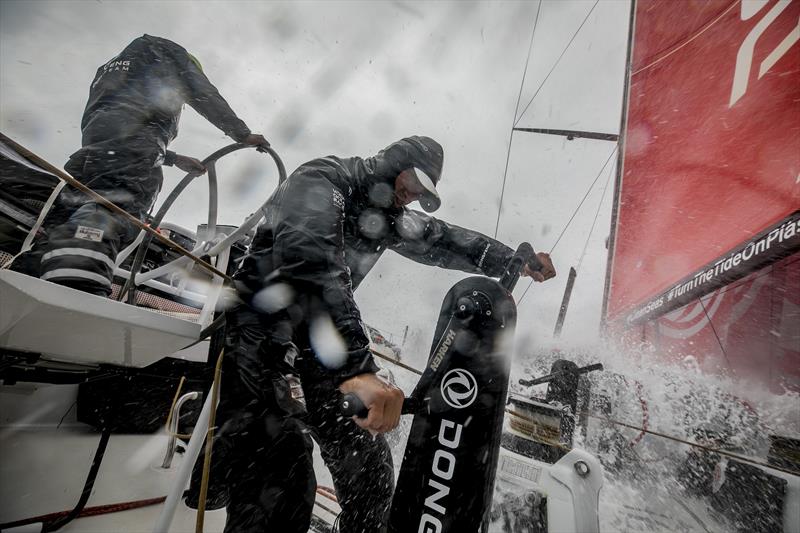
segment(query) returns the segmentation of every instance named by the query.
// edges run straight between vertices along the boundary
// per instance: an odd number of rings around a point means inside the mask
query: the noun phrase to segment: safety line
[[[162,503],[166,500],[166,496],[133,501],[108,504],[90,507],[85,507],[76,517],[76,519],[97,516],[141,508]],[[11,522],[0,524],[0,529],[4,530],[14,528],[20,527],[31,524],[52,522],[54,520],[66,517],[72,511],[66,510],[18,520]]]
[[[25,160],[38,166],[42,169],[77,189],[139,229],[145,231],[158,241],[211,272],[219,276],[227,282],[232,283],[232,279],[226,274],[218,270],[207,262],[197,257],[187,250],[170,239],[160,234],[157,229],[152,228],[148,225],[119,207],[104,197],[77,180],[65,171],[56,167],[34,153],[0,132],[0,141],[13,149]]]
[[[778,466],[769,464],[736,454],[720,449],[698,443],[694,443],[683,439],[659,432],[647,429],[646,430],[633,425],[618,421],[607,417],[595,415],[591,413],[586,413],[589,417],[605,421],[620,426],[640,431],[690,446],[714,453],[720,454],[736,460],[775,470],[795,476],[799,475],[795,472]]]
[[[694,443],[683,439],[659,432],[618,421],[606,416],[598,415],[588,411],[581,411],[574,416],[586,415],[591,418],[604,421],[616,425],[660,437],[693,447],[702,449],[706,451],[723,455],[736,460],[779,471],[796,476],[798,475],[796,472],[774,465],[769,464],[720,449],[698,443]],[[506,409],[505,412],[513,415],[535,424],[539,422],[522,414]],[[524,395],[510,394],[523,399],[527,399]]]

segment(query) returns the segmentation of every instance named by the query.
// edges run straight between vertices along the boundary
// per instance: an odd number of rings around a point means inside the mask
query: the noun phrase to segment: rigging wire
[[[498,207],[498,211],[494,236],[496,239],[498,233],[505,188],[507,179],[507,175],[514,130],[524,114],[530,106],[573,42],[578,34],[585,24],[599,2],[599,0],[595,2],[553,65],[548,73],[542,81],[521,113],[518,113],[519,105],[533,45],[535,32],[538,22],[541,5],[541,0],[540,1],[538,7],[533,29],[521,85],[516,108],[514,120],[509,138],[506,162],[503,177],[500,201]],[[518,302],[519,304],[527,293],[532,284],[533,280],[531,281]],[[608,162],[608,161],[606,162],[598,175],[598,179]],[[570,222],[575,215],[574,213]]]
[[[551,254],[565,233],[571,223],[577,214],[590,193],[597,181],[600,177],[608,164],[618,149],[618,145],[615,146],[611,153],[608,157],[601,169],[587,190],[585,194],[568,221],[554,244],[551,248],[549,253]]]
[[[726,351],[709,314],[701,296],[698,300],[704,313],[710,327],[717,341],[724,358],[727,364],[729,369],[735,374],[735,373],[729,359]]]
[[[585,194],[568,221],[554,244],[548,253],[551,254],[563,236],[585,201],[596,183],[602,174],[616,152],[618,148],[618,143],[614,148],[595,178],[587,190]],[[525,296],[533,283],[533,279],[532,278],[522,295],[517,302],[518,307],[521,304]]]
[[[527,110],[559,63],[580,31],[599,2],[599,0],[596,0],[584,19],[552,67],[533,95],[528,103],[516,119],[514,126],[518,124],[524,114]]]
[[[532,31],[524,69],[517,100],[515,108],[514,121],[518,118],[519,107],[524,86],[530,58],[532,53],[532,49],[534,42],[534,38],[540,13],[541,5],[541,0],[539,1]],[[512,132],[513,134],[513,127]]]
[[[530,42],[517,100],[509,138],[506,161],[503,175],[503,179],[494,235],[495,239],[497,237],[502,206],[503,201],[512,144],[513,143],[514,127],[516,125],[521,97],[524,86],[530,58],[531,56],[533,43],[540,12],[541,4],[541,0],[539,0],[535,19],[531,35]]]
[[[532,278],[517,303],[517,306],[519,306],[528,292],[532,285],[534,280]]]
[[[576,272],[580,272],[582,262],[587,251],[589,242],[599,216],[608,188],[615,166],[613,163],[609,168],[609,174],[606,182],[591,226],[588,234],[580,257],[576,268]]]
[[[56,429],[59,429],[64,421],[66,417],[72,410],[75,407],[77,403],[77,398],[70,406],[60,419],[57,426],[56,425]]]

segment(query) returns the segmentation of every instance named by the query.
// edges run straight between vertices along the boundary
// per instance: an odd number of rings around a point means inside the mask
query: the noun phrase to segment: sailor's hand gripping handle
[[[353,393],[344,394],[340,404],[340,411],[342,415],[350,417],[351,416],[355,416],[359,418],[367,418],[369,410],[358,396]]]
[[[538,259],[530,243],[524,242],[519,245],[514,255],[507,265],[504,273],[499,282],[505,289],[511,292],[516,284],[523,269],[527,265],[532,270],[537,271],[542,269],[542,264]]]
[[[358,396],[353,393],[348,393],[343,395],[340,404],[340,413],[344,416],[350,417],[354,416],[358,418],[365,418],[369,415],[369,410]],[[401,414],[414,414],[424,408],[424,402],[412,397],[405,397],[403,402]]]

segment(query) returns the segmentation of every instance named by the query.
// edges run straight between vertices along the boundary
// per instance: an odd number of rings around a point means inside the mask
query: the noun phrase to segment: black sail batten
[[[542,128],[528,128],[514,127],[513,130],[522,132],[546,134],[551,135],[565,136],[569,141],[578,138],[582,138],[609,141],[617,142],[620,135],[609,133],[573,130],[550,129]]]

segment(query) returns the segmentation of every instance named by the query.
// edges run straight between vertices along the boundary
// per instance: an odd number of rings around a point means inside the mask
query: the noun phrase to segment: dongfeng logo
[[[463,369],[454,369],[446,373],[441,383],[441,391],[444,401],[449,405],[458,409],[465,408],[472,404],[477,396],[477,384],[473,375],[469,372]]]

